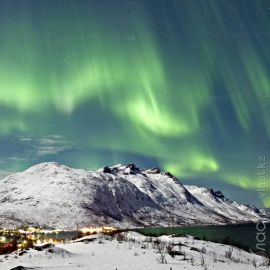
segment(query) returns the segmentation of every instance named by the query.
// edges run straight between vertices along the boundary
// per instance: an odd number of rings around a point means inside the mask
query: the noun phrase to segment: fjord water
[[[258,252],[257,245],[260,241],[265,244],[260,247],[264,248],[270,252],[270,223],[266,223],[263,231],[263,225],[259,223],[258,230],[256,224],[248,224],[226,225],[219,225],[197,226],[173,227],[164,227],[148,228],[140,229],[137,231],[147,235],[157,236],[155,235],[167,235],[171,234],[180,235],[190,235],[200,237],[198,238],[221,243],[228,243],[237,242],[243,248],[252,250],[254,252]]]

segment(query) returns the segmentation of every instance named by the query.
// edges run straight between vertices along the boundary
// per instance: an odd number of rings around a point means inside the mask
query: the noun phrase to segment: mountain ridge
[[[263,213],[254,206],[239,204],[226,198],[220,191],[194,186],[183,185],[175,176],[168,172],[164,172],[157,168],[142,170],[134,164],[109,166],[104,167],[95,171],[89,171],[81,169],[74,169],[55,162],[45,162],[31,167],[23,172],[10,175],[1,180],[0,193],[0,227],[9,228],[27,226],[38,226],[48,228],[73,229],[79,227],[109,225],[117,227],[163,226],[170,225],[173,220],[174,225],[213,224],[226,224],[250,222],[256,222],[264,217]]]

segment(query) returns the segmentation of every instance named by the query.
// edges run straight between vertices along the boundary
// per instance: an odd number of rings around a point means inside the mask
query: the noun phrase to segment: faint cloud
[[[10,156],[12,157],[7,157],[6,159],[14,161],[24,161],[27,159],[25,158],[14,156]]]
[[[53,134],[42,138],[37,139],[37,142],[36,153],[38,156],[55,155],[61,152],[68,151],[66,150],[71,150],[72,148],[64,138],[63,136],[57,134]]]
[[[45,146],[45,145],[43,146],[39,146],[37,149],[37,155],[39,156],[54,155],[59,153],[62,152],[69,150],[73,149],[72,148],[71,146],[47,146],[49,145]]]
[[[26,144],[30,144],[32,150],[32,154],[39,157],[43,156],[54,155],[64,151],[71,150],[72,148],[63,136],[58,134],[52,134],[44,137],[38,138],[37,138],[33,136],[22,136],[18,139],[22,142]]]
[[[33,139],[34,138],[30,137],[21,136],[19,139],[20,141],[25,142],[29,142],[33,140]]]

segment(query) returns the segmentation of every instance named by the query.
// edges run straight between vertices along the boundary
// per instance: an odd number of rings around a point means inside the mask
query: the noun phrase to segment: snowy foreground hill
[[[55,270],[76,269],[87,270],[91,269],[100,270],[145,270],[175,270],[179,269],[194,270],[248,270],[259,269],[257,270],[269,269],[269,259],[245,251],[231,246],[194,239],[192,236],[180,237],[163,236],[156,238],[149,238],[133,232],[117,234],[114,238],[109,236],[99,235],[88,236],[71,242],[67,242],[62,244],[37,246],[28,250],[19,250],[7,255],[0,255],[0,270],[21,269],[40,269]]]
[[[185,186],[177,179],[169,173],[162,172],[157,168],[145,170],[141,170],[132,163],[126,166],[120,165],[109,167],[105,167],[96,171],[89,171],[71,168],[52,162],[48,162],[36,165],[23,172],[11,175],[0,181],[0,227],[10,228],[28,226],[40,226],[45,228],[74,229],[78,227],[108,225],[120,227],[171,225],[194,224],[220,224],[250,222],[255,222],[259,219],[263,218],[263,214],[255,207],[236,203],[227,199],[220,191],[192,186]]]

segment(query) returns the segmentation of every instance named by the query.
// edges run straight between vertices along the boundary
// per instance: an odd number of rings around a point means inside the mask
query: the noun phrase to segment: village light
[[[88,227],[82,228],[78,231],[80,231],[84,234],[89,233],[89,234],[102,233],[106,233],[111,232],[116,230],[117,229],[112,227],[106,226],[102,226],[104,227]]]
[[[2,236],[1,238],[0,236],[0,242],[6,242],[6,237]]]

